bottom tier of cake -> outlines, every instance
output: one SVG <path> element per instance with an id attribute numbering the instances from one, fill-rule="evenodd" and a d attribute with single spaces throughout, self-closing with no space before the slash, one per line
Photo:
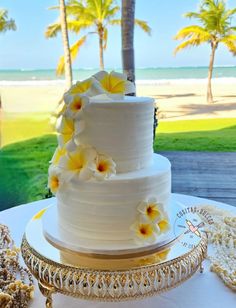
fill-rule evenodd
<path id="1" fill-rule="evenodd" d="M 103 182 L 94 181 L 86 182 L 73 181 L 66 187 L 58 192 L 57 197 L 57 203 L 59 226 L 63 235 L 72 236 L 78 240 L 78 246 L 87 241 L 96 243 L 96 247 L 106 248 L 112 242 L 114 247 L 116 241 L 134 245 L 138 247 L 150 243 L 150 237 L 137 237 L 135 233 L 135 227 L 139 222 L 140 218 L 144 221 L 142 212 L 147 202 L 155 203 L 168 214 L 168 206 L 171 190 L 171 166 L 169 160 L 160 155 L 154 154 L 153 165 L 147 168 L 132 172 L 119 174 Z M 161 234 L 159 232 L 155 237 L 154 242 L 157 242 Z"/>

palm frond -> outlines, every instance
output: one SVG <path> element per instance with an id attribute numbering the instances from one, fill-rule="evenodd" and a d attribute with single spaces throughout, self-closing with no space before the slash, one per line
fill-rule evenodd
<path id="1" fill-rule="evenodd" d="M 182 15 L 187 18 L 188 18 L 192 19 L 190 18 L 193 18 L 199 19 L 200 18 L 200 14 L 196 12 L 188 12 Z"/>
<path id="2" fill-rule="evenodd" d="M 150 35 L 151 35 L 151 29 L 146 21 L 141 20 L 139 19 L 135 19 L 134 24 L 135 22 L 135 25 L 139 26 L 144 32 Z"/>
<path id="3" fill-rule="evenodd" d="M 85 29 L 90 28 L 93 23 L 91 21 L 80 19 L 82 20 L 76 21 L 78 20 L 73 20 L 67 19 L 67 29 L 77 34 L 83 29 Z M 56 22 L 48 26 L 45 33 L 45 37 L 48 38 L 52 38 L 57 36 L 57 35 L 61 30 L 61 25 L 59 21 Z"/>
<path id="4" fill-rule="evenodd" d="M 121 19 L 113 19 L 109 21 L 108 24 L 113 25 L 121 25 Z"/>
<path id="5" fill-rule="evenodd" d="M 178 32 L 174 38 L 174 39 L 179 40 L 189 38 L 193 38 L 195 37 L 200 39 L 200 37 L 203 41 L 210 40 L 212 36 L 211 35 L 207 30 L 200 26 L 196 25 L 191 25 L 193 26 L 189 26 L 185 27 L 178 31 Z"/>
<path id="6" fill-rule="evenodd" d="M 234 35 L 230 35 L 226 36 L 219 41 L 222 42 L 229 50 L 231 52 L 236 56 L 236 34 Z"/>
<path id="7" fill-rule="evenodd" d="M 120 10 L 120 7 L 119 6 L 115 6 L 115 7 L 109 9 L 108 7 L 107 9 L 103 11 L 102 16 L 101 16 L 104 21 L 104 19 L 108 19 L 108 20 L 115 16 Z"/>
<path id="8" fill-rule="evenodd" d="M 81 19 L 77 21 L 78 20 L 68 20 L 67 23 L 68 30 L 72 31 L 73 32 L 78 34 L 82 29 L 86 29 L 92 26 L 93 24 L 94 23 L 89 20 L 85 19 Z"/>
<path id="9" fill-rule="evenodd" d="M 79 52 L 80 48 L 85 42 L 86 41 L 87 35 L 84 35 L 84 36 L 74 43 L 70 48 L 71 61 L 73 62 L 77 56 Z M 59 76 L 64 74 L 65 67 L 65 63 L 64 56 L 61 56 L 59 60 L 56 72 L 57 75 Z"/>
<path id="10" fill-rule="evenodd" d="M 61 29 L 61 26 L 59 21 L 58 21 L 54 22 L 55 23 L 49 25 L 46 30 L 45 33 L 45 37 L 48 38 L 56 37 L 59 31 L 60 33 Z"/>
<path id="11" fill-rule="evenodd" d="M 230 40 L 235 41 L 236 44 L 236 33 L 234 34 L 230 34 L 221 39 L 220 41 L 225 41 Z"/>
<path id="12" fill-rule="evenodd" d="M 235 13 L 236 15 L 236 8 L 232 9 L 229 9 L 226 14 L 229 18 L 230 17 L 234 15 Z"/>
<path id="13" fill-rule="evenodd" d="M 0 9 L 0 32 L 6 32 L 7 30 L 11 30 L 15 31 L 16 29 L 16 25 L 14 20 L 12 19 L 8 19 L 8 11 L 3 9 Z"/>
<path id="14" fill-rule="evenodd" d="M 94 16 L 94 12 L 88 9 L 89 8 L 85 6 L 81 3 L 77 1 L 76 2 L 72 1 L 71 1 L 66 5 L 66 9 L 67 15 L 72 17 L 77 20 L 79 20 L 82 18 L 85 20 L 93 21 L 97 18 Z"/>
<path id="15" fill-rule="evenodd" d="M 198 46 L 203 42 L 200 40 L 195 38 L 194 40 L 193 38 L 188 40 L 187 40 L 181 43 L 176 47 L 174 51 L 174 55 L 178 54 L 176 53 L 186 48 L 191 47 Z"/>
<path id="16" fill-rule="evenodd" d="M 47 9 L 49 10 L 59 10 L 61 8 L 58 6 L 52 6 Z"/>

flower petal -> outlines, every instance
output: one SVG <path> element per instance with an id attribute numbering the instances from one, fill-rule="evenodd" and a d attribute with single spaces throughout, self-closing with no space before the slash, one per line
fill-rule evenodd
<path id="1" fill-rule="evenodd" d="M 160 221 L 159 220 L 158 224 L 157 224 L 160 230 L 160 232 L 164 233 L 168 231 L 169 231 L 170 227 L 170 225 L 168 219 L 164 219 Z"/>
<path id="2" fill-rule="evenodd" d="M 77 145 L 76 144 L 73 138 L 71 139 L 66 143 L 66 147 L 67 151 L 71 152 L 76 150 Z"/>
<path id="3" fill-rule="evenodd" d="M 61 186 L 61 173 L 59 168 L 53 165 L 52 164 L 49 168 L 48 173 L 49 173 L 48 180 L 48 188 L 50 188 L 51 192 L 55 195 L 60 188 Z"/>
<path id="4" fill-rule="evenodd" d="M 78 82 L 74 85 L 73 85 L 69 91 L 70 94 L 75 95 L 73 94 L 78 94 L 85 93 L 91 88 L 93 80 L 91 79 L 93 78 L 90 78 L 86 79 L 84 81 Z"/>
<path id="5" fill-rule="evenodd" d="M 153 204 L 157 204 L 158 202 L 157 203 L 157 198 L 155 197 L 150 197 L 150 199 L 149 197 L 147 201 L 150 205 L 152 203 Z"/>
<path id="6" fill-rule="evenodd" d="M 116 165 L 112 158 L 108 156 L 103 154 L 99 154 L 96 158 L 96 163 L 95 163 L 93 171 L 94 171 L 94 177 L 98 180 L 104 180 L 108 178 L 112 175 L 116 173 Z"/>
<path id="7" fill-rule="evenodd" d="M 93 77 L 99 81 L 100 81 L 109 75 L 109 73 L 105 71 L 99 71 L 99 72 L 93 75 Z"/>
<path id="8" fill-rule="evenodd" d="M 84 130 L 85 126 L 85 121 L 83 120 L 76 120 L 75 123 L 75 136 L 82 132 Z"/>
<path id="9" fill-rule="evenodd" d="M 51 160 L 51 162 L 53 165 L 57 165 L 58 164 L 61 157 L 66 154 L 66 148 L 57 147 L 55 151 Z"/>
<path id="10" fill-rule="evenodd" d="M 91 169 L 87 168 L 84 168 L 80 171 L 79 175 L 79 179 L 83 181 L 88 181 L 93 175 L 93 173 Z"/>
<path id="11" fill-rule="evenodd" d="M 140 202 L 137 208 L 140 213 L 145 214 L 146 212 L 146 208 L 148 203 L 145 201 L 141 201 L 143 202 Z"/>

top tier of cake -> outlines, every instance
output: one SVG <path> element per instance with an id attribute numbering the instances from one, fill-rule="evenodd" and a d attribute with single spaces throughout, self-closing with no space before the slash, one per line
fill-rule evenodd
<path id="1" fill-rule="evenodd" d="M 122 173 L 132 171 L 147 167 L 152 164 L 153 144 L 153 122 L 154 100 L 146 97 L 133 97 L 125 96 L 124 99 L 119 99 L 113 100 L 109 99 L 105 100 L 97 97 L 91 98 L 89 103 L 83 111 L 83 119 L 85 123 L 85 129 L 80 134 L 80 142 L 95 147 L 98 152 L 103 153 L 110 156 L 116 164 L 116 173 Z"/>

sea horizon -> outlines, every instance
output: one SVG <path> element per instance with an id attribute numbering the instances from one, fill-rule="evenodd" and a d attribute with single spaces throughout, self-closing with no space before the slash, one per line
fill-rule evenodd
<path id="1" fill-rule="evenodd" d="M 180 66 L 178 67 L 148 67 L 136 68 L 136 80 L 137 84 L 157 84 L 189 82 L 205 83 L 208 75 L 208 66 Z M 59 85 L 64 83 L 64 76 L 57 76 L 55 69 L 26 69 L 23 68 L 19 69 L 0 69 L 0 86 L 35 85 Z M 213 82 L 236 82 L 236 65 L 222 65 L 220 66 L 215 66 L 213 72 Z M 81 68 L 77 69 L 73 69 L 73 73 L 74 81 L 86 79 L 87 78 L 99 71 L 99 68 Z M 107 71 L 116 70 L 114 71 L 122 72 L 122 68 L 106 68 Z"/>

